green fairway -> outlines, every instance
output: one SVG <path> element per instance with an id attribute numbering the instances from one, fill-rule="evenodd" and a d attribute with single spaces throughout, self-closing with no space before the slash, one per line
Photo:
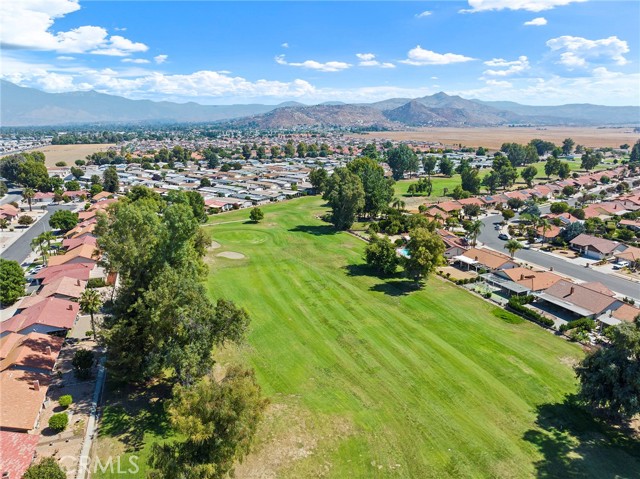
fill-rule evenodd
<path id="1" fill-rule="evenodd" d="M 601 427 L 565 399 L 577 388 L 571 365 L 583 356 L 579 348 L 528 322 L 516 324 L 490 304 L 439 278 L 431 278 L 420 292 L 400 277 L 384 281 L 369 275 L 361 265 L 365 243 L 345 233 L 336 233 L 316 217 L 326 212 L 320 199 L 311 197 L 264 207 L 265 220 L 258 224 L 248 223 L 248 210 L 212 217 L 208 230 L 221 247 L 211 251 L 209 285 L 212 298 L 228 297 L 247 309 L 253 319 L 246 347 L 225 351 L 218 359 L 248 362 L 255 368 L 260 383 L 272 402 L 252 456 L 238 469 L 238 477 L 343 478 L 398 477 L 409 478 L 514 477 L 639 477 L 640 453 L 637 442 L 628 441 Z M 243 253 L 244 259 L 226 259 L 215 255 L 225 251 Z"/>

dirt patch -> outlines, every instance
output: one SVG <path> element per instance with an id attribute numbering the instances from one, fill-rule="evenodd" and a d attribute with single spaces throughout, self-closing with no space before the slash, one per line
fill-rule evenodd
<path id="1" fill-rule="evenodd" d="M 246 256 L 241 253 L 228 251 L 223 252 L 219 253 L 215 256 L 230 259 L 238 260 L 246 258 Z"/>
<path id="2" fill-rule="evenodd" d="M 559 359 L 562 364 L 568 366 L 572 368 L 574 367 L 578 364 L 578 360 L 576 358 L 570 357 L 560 357 Z"/>
<path id="3" fill-rule="evenodd" d="M 436 142 L 448 147 L 459 144 L 470 146 L 481 146 L 492 149 L 499 149 L 504 142 L 528 143 L 531 139 L 538 138 L 560 145 L 565 138 L 570 137 L 577 143 L 590 147 L 618 147 L 624 143 L 633 144 L 637 138 L 637 134 L 634 134 L 632 128 L 561 127 L 533 128 L 519 128 L 497 127 L 495 128 L 419 128 L 409 131 L 387 132 L 372 132 L 365 135 L 352 135 L 359 138 L 380 138 L 401 141 L 411 141 Z"/>
<path id="4" fill-rule="evenodd" d="M 114 144 L 85 144 L 81 145 L 51 145 L 34 149 L 37 151 L 42 151 L 45 155 L 45 163 L 47 167 L 55 167 L 55 163 L 62 161 L 66 162 L 68 167 L 75 166 L 75 160 L 85 160 L 87 155 L 101 151 L 106 151 L 111 147 L 117 146 Z"/>
<path id="5" fill-rule="evenodd" d="M 308 412 L 295 405 L 275 403 L 269 406 L 258 432 L 256 445 L 253 450 L 236 469 L 235 476 L 240 479 L 269 479 L 280 477 L 284 471 L 296 463 L 316 454 L 325 442 L 330 448 L 352 434 L 353 428 L 349 422 L 340 418 L 315 418 Z M 330 463 L 323 466 L 330 468 Z"/>
<path id="6" fill-rule="evenodd" d="M 471 279 L 476 277 L 478 273 L 471 271 L 463 271 L 454 267 L 448 266 L 437 269 L 441 271 L 443 275 L 450 274 L 450 278 L 459 280 L 464 279 Z"/>
<path id="7" fill-rule="evenodd" d="M 214 250 L 220 248 L 221 246 L 221 244 L 215 241 L 212 241 L 210 246 L 209 247 L 210 250 Z"/>

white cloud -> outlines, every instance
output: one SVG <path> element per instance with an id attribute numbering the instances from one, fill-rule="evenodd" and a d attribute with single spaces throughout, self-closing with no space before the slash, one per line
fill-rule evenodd
<path id="1" fill-rule="evenodd" d="M 548 22 L 547 22 L 546 18 L 542 17 L 538 17 L 528 21 L 524 22 L 525 27 L 526 26 L 542 26 L 547 25 Z"/>
<path id="2" fill-rule="evenodd" d="M 584 67 L 588 66 L 588 62 L 604 63 L 608 63 L 612 62 L 618 65 L 623 65 L 628 64 L 624 54 L 629 52 L 629 48 L 627 42 L 615 36 L 597 40 L 590 40 L 585 38 L 572 36 L 561 36 L 547 41 L 546 44 L 552 51 L 559 54 L 559 62 L 569 68 Z"/>
<path id="3" fill-rule="evenodd" d="M 460 10 L 461 13 L 469 13 L 485 11 L 500 10 L 508 9 L 511 10 L 524 10 L 534 12 L 538 12 L 552 9 L 558 6 L 564 6 L 573 3 L 583 2 L 587 0 L 468 0 L 469 9 Z"/>
<path id="4" fill-rule="evenodd" d="M 418 18 L 424 18 L 429 16 L 433 14 L 432 13 L 431 11 L 424 11 L 420 13 L 415 15 Z"/>
<path id="5" fill-rule="evenodd" d="M 496 87 L 505 88 L 510 88 L 514 85 L 511 82 L 502 80 L 503 81 L 490 79 L 486 81 L 487 85 Z"/>
<path id="6" fill-rule="evenodd" d="M 3 2 L 3 11 L 0 17 L 0 31 L 2 31 L 2 46 L 13 48 L 52 51 L 77 54 L 90 53 L 106 55 L 123 56 L 147 50 L 147 46 L 141 43 L 135 43 L 119 35 L 110 36 L 105 28 L 91 25 L 82 26 L 65 31 L 52 32 L 54 21 L 80 9 L 79 0 L 21 0 Z"/>
<path id="7" fill-rule="evenodd" d="M 495 76 L 507 76 L 517 74 L 527 70 L 530 68 L 529 62 L 527 56 L 520 56 L 517 60 L 509 61 L 499 58 L 493 59 L 489 61 L 483 63 L 487 66 L 505 68 L 501 70 L 489 69 L 483 72 L 484 75 Z"/>
<path id="8" fill-rule="evenodd" d="M 114 31 L 125 31 L 128 29 L 125 27 L 114 27 Z"/>
<path id="9" fill-rule="evenodd" d="M 285 42 L 281 44 L 281 47 L 284 48 L 289 48 L 289 44 L 286 42 Z"/>
<path id="10" fill-rule="evenodd" d="M 403 63 L 417 66 L 432 65 L 444 65 L 448 64 L 466 62 L 474 60 L 473 58 L 458 54 L 450 53 L 441 54 L 428 50 L 424 49 L 419 45 L 409 51 L 407 59 L 400 62 Z"/>
<path id="11" fill-rule="evenodd" d="M 125 63 L 144 64 L 146 64 L 150 63 L 150 61 L 146 59 L 142 59 L 138 58 L 138 59 L 125 58 L 121 60 L 121 61 Z"/>
<path id="12" fill-rule="evenodd" d="M 75 57 L 69 56 L 57 56 L 56 58 L 57 60 L 66 61 L 70 61 L 75 59 Z"/>
<path id="13" fill-rule="evenodd" d="M 156 64 L 161 64 L 166 62 L 168 58 L 168 55 L 161 54 L 161 55 L 154 56 L 153 58 Z"/>
<path id="14" fill-rule="evenodd" d="M 369 53 L 357 53 L 356 57 L 360 59 L 359 66 L 364 67 L 374 67 L 387 68 L 385 69 L 391 68 L 395 68 L 395 64 L 387 62 L 380 62 L 374 58 L 376 58 L 375 54 Z"/>
<path id="15" fill-rule="evenodd" d="M 338 72 L 349 68 L 353 65 L 345 62 L 335 61 L 331 61 L 323 63 L 313 60 L 307 60 L 303 62 L 287 62 L 284 55 L 277 55 L 274 60 L 279 64 L 284 65 L 305 68 L 325 72 Z"/>

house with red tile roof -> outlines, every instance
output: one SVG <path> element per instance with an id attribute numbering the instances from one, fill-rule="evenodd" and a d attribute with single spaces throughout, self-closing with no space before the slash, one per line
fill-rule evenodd
<path id="1" fill-rule="evenodd" d="M 10 204 L 0 205 L 0 219 L 6 219 L 10 221 L 17 217 L 19 214 L 20 210 L 14 206 Z"/>
<path id="2" fill-rule="evenodd" d="M 11 479 L 17 479 L 22 478 L 24 474 L 31 464 L 36 454 L 36 447 L 40 437 L 39 435 L 13 432 L 0 430 L 0 443 L 2 446 L 2 454 L 0 454 L 0 473 L 1 477 Z"/>
<path id="3" fill-rule="evenodd" d="M 516 267 L 516 268 L 500 270 L 495 273 L 497 275 L 503 277 L 519 284 L 525 287 L 532 292 L 539 292 L 547 289 L 564 278 L 554 273 L 547 271 L 535 271 L 522 267 Z"/>
<path id="4" fill-rule="evenodd" d="M 95 266 L 94 264 L 86 263 L 73 263 L 69 264 L 65 264 L 56 266 L 48 266 L 39 271 L 33 278 L 41 284 L 47 284 L 60 277 L 67 276 L 87 281 L 90 277 L 91 272 Z"/>
<path id="5" fill-rule="evenodd" d="M 0 373 L 0 391 L 2 391 L 2 401 L 0 401 L 0 429 L 9 431 L 22 432 L 28 432 L 36 427 L 51 379 L 50 374 L 33 372 L 20 369 L 8 369 Z"/>
<path id="6" fill-rule="evenodd" d="M 50 373 L 53 370 L 64 342 L 63 338 L 35 332 L 25 334 L 11 333 L 0 338 L 0 371 L 4 371 L 8 369 L 23 369 L 29 371 Z"/>
<path id="7" fill-rule="evenodd" d="M 62 276 L 43 286 L 41 290 L 36 295 L 40 297 L 53 297 L 68 300 L 78 300 L 86 288 L 87 282 L 79 279 L 67 276 Z"/>
<path id="8" fill-rule="evenodd" d="M 23 334 L 27 334 L 33 331 L 45 334 L 63 332 L 71 329 L 75 323 L 79 310 L 79 303 L 53 297 L 44 298 L 37 295 L 25 298 L 18 304 L 17 314 L 7 320 L 0 323 L 0 338 L 11 332 L 17 332 Z"/>
<path id="9" fill-rule="evenodd" d="M 83 244 L 73 249 L 68 251 L 64 255 L 51 256 L 48 262 L 49 266 L 54 266 L 73 263 L 90 263 L 97 264 L 99 257 L 99 253 L 96 247 L 90 244 Z"/>
<path id="10" fill-rule="evenodd" d="M 71 250 L 75 248 L 84 244 L 89 244 L 93 246 L 97 246 L 97 238 L 90 234 L 79 237 L 73 238 L 68 238 L 63 240 L 62 245 L 66 249 Z"/>

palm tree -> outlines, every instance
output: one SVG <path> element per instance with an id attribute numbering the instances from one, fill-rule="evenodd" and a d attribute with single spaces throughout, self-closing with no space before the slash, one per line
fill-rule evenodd
<path id="1" fill-rule="evenodd" d="M 467 223 L 465 228 L 469 236 L 472 240 L 472 244 L 475 248 L 477 239 L 484 225 L 481 220 L 476 220 Z"/>
<path id="2" fill-rule="evenodd" d="M 9 221 L 5 218 L 0 218 L 0 230 L 3 231 L 9 226 Z"/>
<path id="3" fill-rule="evenodd" d="M 100 295 L 95 289 L 91 288 L 87 288 L 82 294 L 79 300 L 80 306 L 83 312 L 90 314 L 91 321 L 91 325 L 93 332 L 93 336 L 94 340 L 97 340 L 95 323 L 94 320 L 94 314 L 99 312 L 102 304 Z"/>
<path id="4" fill-rule="evenodd" d="M 45 240 L 39 235 L 31 240 L 31 249 L 34 251 L 40 250 L 42 257 L 44 266 L 46 264 L 46 259 L 49 251 L 46 240 Z"/>
<path id="5" fill-rule="evenodd" d="M 400 210 L 404 209 L 404 208 L 406 204 L 404 201 L 398 198 L 395 198 L 392 203 L 392 206 L 400 211 Z"/>
<path id="6" fill-rule="evenodd" d="M 523 248 L 523 245 L 518 241 L 514 239 L 510 239 L 505 243 L 504 248 L 508 250 L 510 252 L 511 258 L 513 258 L 516 251 Z"/>
<path id="7" fill-rule="evenodd" d="M 29 206 L 29 211 L 32 211 L 32 200 L 35 195 L 35 191 L 31 188 L 27 187 L 22 191 L 22 196 L 23 200 L 27 201 Z"/>
<path id="8" fill-rule="evenodd" d="M 549 221 L 545 218 L 541 218 L 539 221 L 539 225 L 542 229 L 542 244 L 544 244 L 546 232 L 550 229 L 551 225 Z"/>

